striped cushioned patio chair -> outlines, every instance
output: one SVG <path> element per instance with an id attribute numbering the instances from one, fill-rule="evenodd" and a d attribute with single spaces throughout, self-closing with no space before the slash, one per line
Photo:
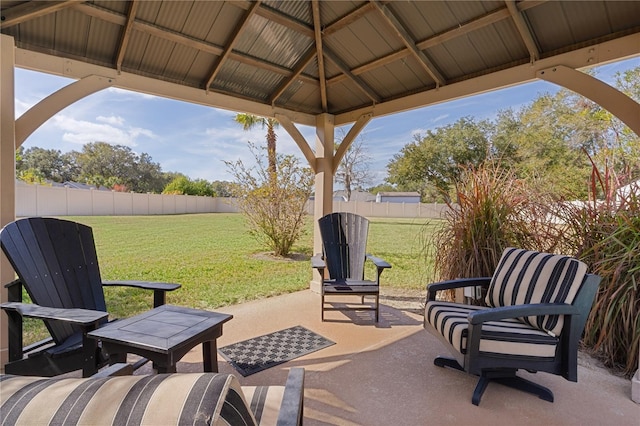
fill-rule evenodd
<path id="1" fill-rule="evenodd" d="M 51 425 L 185 425 L 297 425 L 302 424 L 304 369 L 295 368 L 290 370 L 286 386 L 271 386 L 241 387 L 235 375 L 212 373 L 178 373 L 170 374 L 76 378 L 51 378 L 28 376 L 0 375 L 0 424 Z"/>
<path id="2" fill-rule="evenodd" d="M 533 372 L 542 371 L 562 376 L 569 381 L 577 381 L 577 348 L 601 277 L 587 273 L 587 265 L 571 257 L 512 248 L 506 248 L 492 277 L 460 279 L 430 284 L 427 288 L 428 292 L 424 323 L 425 328 L 441 339 L 453 354 L 453 358 L 436 357 L 434 365 L 452 367 L 480 377 L 472 398 L 473 404 L 478 405 L 489 381 L 494 381 L 538 395 L 542 399 L 553 402 L 553 393 L 548 389 L 516 375 L 518 368 Z M 437 291 L 459 288 L 480 286 L 486 290 L 485 306 L 474 306 L 436 300 Z"/>

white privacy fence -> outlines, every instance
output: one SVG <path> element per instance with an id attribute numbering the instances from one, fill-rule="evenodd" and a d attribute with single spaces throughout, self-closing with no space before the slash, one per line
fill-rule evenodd
<path id="1" fill-rule="evenodd" d="M 205 213 L 227 213 L 239 211 L 233 198 L 131 193 L 33 185 L 16 182 L 16 217 L 35 216 L 95 216 L 160 215 Z M 447 209 L 446 205 L 439 204 L 353 202 L 335 201 L 333 211 L 347 211 L 370 217 L 419 218 L 440 218 Z M 313 215 L 313 200 L 307 204 L 307 212 Z"/>

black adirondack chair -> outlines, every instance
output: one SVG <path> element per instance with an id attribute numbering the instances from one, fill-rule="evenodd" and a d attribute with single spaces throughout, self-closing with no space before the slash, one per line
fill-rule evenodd
<path id="1" fill-rule="evenodd" d="M 85 377 L 91 376 L 108 361 L 102 352 L 97 341 L 86 337 L 87 333 L 109 321 L 103 289 L 104 285 L 121 285 L 154 290 L 154 306 L 165 304 L 165 293 L 179 288 L 180 284 L 131 281 L 102 281 L 97 258 L 92 229 L 84 224 L 59 219 L 34 217 L 17 220 L 5 226 L 0 232 L 0 245 L 18 275 L 18 279 L 7 285 L 9 302 L 0 306 L 8 314 L 9 342 L 9 362 L 4 366 L 7 374 L 51 376 L 82 369 Z M 23 317 L 42 319 L 51 335 L 48 339 L 23 348 Z M 33 304 L 22 303 L 22 285 L 26 290 Z"/>
<path id="2" fill-rule="evenodd" d="M 385 269 L 392 266 L 385 261 L 366 253 L 369 221 L 364 217 L 352 213 L 336 212 L 324 216 L 318 221 L 323 244 L 323 253 L 312 256 L 312 267 L 317 269 L 323 279 L 321 287 L 321 315 L 324 322 L 324 310 L 354 309 L 359 310 L 374 310 L 376 323 L 379 318 L 379 296 L 380 276 Z M 334 295 L 356 295 L 361 297 L 362 306 L 351 308 L 347 306 L 339 308 L 329 308 L 325 306 L 325 297 Z M 377 271 L 375 280 L 365 280 L 365 260 L 370 260 L 375 264 Z M 375 299 L 372 307 L 365 305 L 365 296 L 371 296 Z M 328 277 L 325 276 L 325 267 L 328 272 Z"/>
<path id="3" fill-rule="evenodd" d="M 493 277 L 460 279 L 429 284 L 425 311 L 425 328 L 438 337 L 453 354 L 453 358 L 437 357 L 434 361 L 435 366 L 455 368 L 480 377 L 472 397 L 472 404 L 478 405 L 487 386 L 492 381 L 537 395 L 541 399 L 553 402 L 553 392 L 549 389 L 515 374 L 520 369 L 532 372 L 545 372 L 561 376 L 570 381 L 577 382 L 577 361 L 579 344 L 601 277 L 586 273 L 586 264 L 566 256 L 509 248 L 504 251 Z M 487 291 L 485 307 L 436 300 L 436 292 L 465 287 L 484 287 Z"/>

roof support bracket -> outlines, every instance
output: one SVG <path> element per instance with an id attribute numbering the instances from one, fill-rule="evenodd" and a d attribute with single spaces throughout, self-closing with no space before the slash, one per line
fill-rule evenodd
<path id="1" fill-rule="evenodd" d="M 314 173 L 317 173 L 317 159 L 315 154 L 304 137 L 289 117 L 283 114 L 279 114 L 275 113 L 275 118 L 289 134 L 294 140 L 307 160 Z"/>
<path id="2" fill-rule="evenodd" d="M 17 148 L 38 128 L 57 113 L 68 106 L 81 99 L 89 95 L 115 84 L 115 79 L 96 75 L 89 75 L 56 91 L 32 107 L 16 120 L 15 131 L 15 142 Z"/>
<path id="3" fill-rule="evenodd" d="M 337 151 L 334 155 L 332 168 L 334 176 L 336 172 L 340 163 L 340 162 L 355 139 L 362 130 L 369 122 L 373 117 L 373 113 L 368 113 L 360 116 L 350 129 L 349 131 L 340 144 Z"/>
<path id="4" fill-rule="evenodd" d="M 541 70 L 537 72 L 537 77 L 544 80 L 560 85 L 590 99 L 606 109 L 618 118 L 640 137 L 640 105 L 631 98 L 613 87 L 594 77 L 563 65 L 559 65 L 553 67 Z"/>

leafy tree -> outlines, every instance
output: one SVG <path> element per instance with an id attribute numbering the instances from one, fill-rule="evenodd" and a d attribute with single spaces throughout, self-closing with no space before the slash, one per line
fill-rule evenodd
<path id="1" fill-rule="evenodd" d="M 278 256 L 286 256 L 290 251 L 294 243 L 303 235 L 307 201 L 312 192 L 314 176 L 310 168 L 301 166 L 299 160 L 290 155 L 284 156 L 276 155 L 276 165 L 278 172 L 274 182 L 274 176 L 269 165 L 265 165 L 255 145 L 250 143 L 249 147 L 256 160 L 256 167 L 247 167 L 240 159 L 235 162 L 225 161 L 230 173 L 234 176 L 236 184 L 233 188 L 233 194 L 238 200 L 239 207 L 248 220 L 251 234 L 260 242 L 266 245 Z"/>
<path id="2" fill-rule="evenodd" d="M 334 178 L 336 183 L 340 184 L 344 187 L 346 195 L 346 201 L 350 201 L 352 189 L 363 189 L 371 180 L 368 166 L 370 162 L 371 158 L 366 151 L 362 137 L 358 137 L 352 143 L 347 150 L 339 165 Z M 342 142 L 341 140 L 335 147 L 336 151 Z"/>
<path id="3" fill-rule="evenodd" d="M 212 181 L 212 187 L 217 197 L 231 197 L 233 192 L 233 183 L 226 181 Z"/>
<path id="4" fill-rule="evenodd" d="M 397 188 L 387 183 L 383 183 L 367 189 L 367 192 L 369 192 L 375 195 L 381 192 L 392 192 L 397 191 Z"/>
<path id="5" fill-rule="evenodd" d="M 161 193 L 165 186 L 171 180 L 162 172 L 160 164 L 153 162 L 151 156 L 145 153 L 143 153 L 138 156 L 138 160 L 135 164 L 135 168 L 137 172 L 137 184 L 134 188 L 135 191 L 144 193 L 148 192 L 155 193 Z"/>
<path id="6" fill-rule="evenodd" d="M 111 145 L 105 142 L 92 142 L 84 145 L 82 151 L 73 153 L 80 171 L 78 178 L 81 182 L 94 183 L 102 180 L 104 185 L 111 188 L 113 184 L 121 184 L 136 192 L 160 192 L 164 186 L 160 164 L 151 162 L 151 157 L 146 154 L 139 156 L 128 147 L 120 145 Z"/>
<path id="7" fill-rule="evenodd" d="M 30 168 L 31 169 L 21 170 L 17 174 L 17 178 L 27 183 L 34 184 L 45 184 L 46 180 L 44 176 L 40 171 L 36 169 Z"/>
<path id="8" fill-rule="evenodd" d="M 33 147 L 23 151 L 22 146 L 19 152 L 20 159 L 17 163 L 15 171 L 20 172 L 30 170 L 37 170 L 39 174 L 43 179 L 57 182 L 63 182 L 73 180 L 75 172 L 77 174 L 77 168 L 73 156 L 68 154 L 63 154 L 58 150 Z"/>
<path id="9" fill-rule="evenodd" d="M 171 181 L 164 189 L 162 193 L 165 194 L 190 195 L 209 196 L 216 196 L 211 183 L 203 179 L 199 179 L 194 181 L 184 176 L 180 176 Z"/>
<path id="10" fill-rule="evenodd" d="M 424 201 L 431 185 L 444 194 L 448 194 L 453 184 L 458 178 L 461 172 L 461 166 L 477 166 L 487 159 L 490 152 L 489 138 L 492 127 L 488 121 L 474 122 L 471 118 L 465 117 L 450 125 L 438 128 L 434 131 L 429 130 L 425 136 L 414 136 L 414 141 L 404 146 L 399 153 L 394 156 L 387 166 L 388 174 L 387 181 L 392 184 L 417 190 L 421 195 Z"/>
<path id="11" fill-rule="evenodd" d="M 560 117 L 569 113 L 569 108 L 562 95 L 543 95 L 516 113 L 511 111 L 499 113 L 497 120 L 493 148 L 498 161 L 507 166 L 512 166 L 518 177 L 525 179 L 539 179 L 543 188 L 548 192 L 571 198 L 586 196 L 586 184 L 589 174 L 588 159 L 582 150 L 588 144 L 575 134 L 576 127 L 572 126 Z"/>

